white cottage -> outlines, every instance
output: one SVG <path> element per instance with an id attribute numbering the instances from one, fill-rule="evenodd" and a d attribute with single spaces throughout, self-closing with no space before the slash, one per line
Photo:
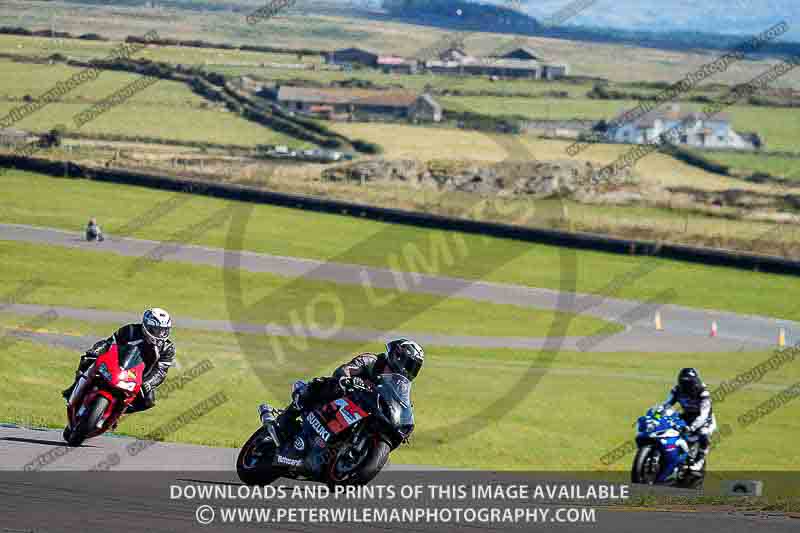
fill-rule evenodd
<path id="1" fill-rule="evenodd" d="M 653 143 L 666 133 L 674 143 L 700 148 L 754 149 L 752 141 L 746 139 L 732 128 L 730 118 L 724 114 L 718 114 L 712 117 L 705 117 L 703 113 L 691 112 L 681 112 L 679 106 L 674 105 L 663 111 L 651 111 L 632 121 L 621 123 L 617 120 L 613 120 L 606 136 L 613 142 L 635 144 Z"/>

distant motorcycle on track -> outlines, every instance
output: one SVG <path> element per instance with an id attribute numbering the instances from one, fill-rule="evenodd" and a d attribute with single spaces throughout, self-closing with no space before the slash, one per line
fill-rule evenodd
<path id="1" fill-rule="evenodd" d="M 63 433 L 63 439 L 70 446 L 80 446 L 86 439 L 98 436 L 115 427 L 120 418 L 130 404 L 134 401 L 142 386 L 145 363 L 138 347 L 130 344 L 119 346 L 115 343 L 103 354 L 80 377 L 68 401 L 67 408 L 68 422 Z"/>
<path id="2" fill-rule="evenodd" d="M 701 471 L 695 472 L 689 469 L 689 465 L 696 455 L 699 447 L 696 436 L 684 437 L 681 430 L 686 427 L 686 423 L 674 410 L 661 407 L 655 407 L 648 410 L 646 414 L 638 419 L 636 441 L 638 449 L 632 465 L 631 476 L 632 483 L 655 485 L 666 485 L 694 489 L 702 487 L 705 474 L 705 463 Z"/>
<path id="3" fill-rule="evenodd" d="M 410 397 L 411 382 L 403 375 L 392 373 L 380 374 L 376 380 L 320 407 L 303 413 L 301 422 L 297 422 L 290 436 L 277 447 L 265 425 L 257 430 L 242 447 L 237 460 L 237 472 L 241 481 L 249 485 L 266 485 L 281 477 L 322 482 L 330 486 L 341 485 L 363 485 L 372 480 L 386 464 L 390 452 L 407 440 L 414 427 L 413 409 Z M 280 412 L 266 405 L 259 410 L 263 421 L 269 424 Z"/>

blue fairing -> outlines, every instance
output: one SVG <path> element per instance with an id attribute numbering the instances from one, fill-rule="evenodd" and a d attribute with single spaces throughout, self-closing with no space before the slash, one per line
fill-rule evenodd
<path id="1" fill-rule="evenodd" d="M 680 430 L 687 425 L 678 414 L 671 410 L 650 409 L 647 414 L 639 418 L 637 424 L 637 434 L 636 441 L 639 446 L 649 443 L 654 444 L 661 451 L 663 467 L 656 480 L 657 483 L 669 482 L 676 478 L 680 467 L 688 461 L 688 445 L 681 435 Z"/>

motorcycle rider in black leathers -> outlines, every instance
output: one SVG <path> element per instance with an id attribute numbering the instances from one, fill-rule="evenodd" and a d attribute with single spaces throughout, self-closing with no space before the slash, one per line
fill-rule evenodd
<path id="1" fill-rule="evenodd" d="M 334 400 L 343 396 L 349 391 L 366 387 L 365 380 L 372 382 L 382 373 L 398 373 L 413 381 L 421 369 L 424 362 L 424 351 L 416 342 L 406 339 L 397 339 L 386 344 L 385 354 L 363 353 L 337 368 L 331 377 L 319 377 L 306 384 L 301 381 L 296 383 L 292 394 L 293 402 L 271 423 L 268 416 L 265 422 L 274 442 L 279 443 L 291 433 L 291 427 L 303 410 L 307 410 Z M 262 405 L 260 409 L 263 421 L 266 406 Z"/>
<path id="2" fill-rule="evenodd" d="M 108 351 L 112 344 L 122 345 L 131 344 L 139 345 L 145 364 L 145 369 L 141 390 L 125 413 L 139 412 L 152 408 L 155 404 L 155 390 L 166 378 L 169 368 L 174 364 L 176 351 L 173 342 L 169 339 L 172 323 L 170 315 L 164 309 L 154 308 L 144 311 L 142 322 L 129 324 L 120 328 L 110 337 L 96 343 L 81 357 L 75 379 L 72 385 L 62 392 L 65 400 L 69 400 L 81 374 L 90 368 L 99 356 Z"/>
<path id="3" fill-rule="evenodd" d="M 690 466 L 691 471 L 701 471 L 704 464 L 705 458 L 709 451 L 711 437 L 716 428 L 716 421 L 713 411 L 711 394 L 701 379 L 696 369 L 692 368 L 684 368 L 679 372 L 677 385 L 672 389 L 662 407 L 670 408 L 676 403 L 680 403 L 682 410 L 681 418 L 689 425 L 683 430 L 689 435 L 693 434 L 698 437 L 699 451 Z"/>

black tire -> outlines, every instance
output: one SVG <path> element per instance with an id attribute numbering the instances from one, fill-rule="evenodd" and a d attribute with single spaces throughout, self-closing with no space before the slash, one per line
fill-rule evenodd
<path id="1" fill-rule="evenodd" d="M 92 402 L 83 416 L 78 421 L 77 426 L 70 431 L 65 430 L 65 434 L 67 445 L 73 447 L 78 447 L 83 443 L 90 433 L 96 430 L 97 425 L 108 407 L 109 401 L 104 397 L 98 395 Z"/>
<path id="2" fill-rule="evenodd" d="M 658 453 L 657 449 L 650 445 L 645 445 L 639 448 L 634 459 L 631 471 L 631 482 L 635 484 L 648 484 L 652 485 L 655 481 L 658 471 L 653 476 L 652 472 L 646 471 L 651 455 Z"/>
<path id="3" fill-rule="evenodd" d="M 262 443 L 257 448 L 257 444 L 265 438 L 270 436 L 267 429 L 262 427 L 251 436 L 242 447 L 238 455 L 237 462 L 237 473 L 240 480 L 247 485 L 268 485 L 280 477 L 279 473 L 275 472 L 272 467 L 272 462 L 276 449 L 273 443 L 269 445 L 271 449 L 265 452 L 267 444 Z M 257 459 L 252 454 L 257 451 L 263 455 Z"/>
<path id="4" fill-rule="evenodd" d="M 371 439 L 370 448 L 365 458 L 354 472 L 345 479 L 336 479 L 334 474 L 335 468 L 335 464 L 331 465 L 330 474 L 330 481 L 335 485 L 366 485 L 380 472 L 387 462 L 391 449 L 389 444 L 377 437 Z"/>

